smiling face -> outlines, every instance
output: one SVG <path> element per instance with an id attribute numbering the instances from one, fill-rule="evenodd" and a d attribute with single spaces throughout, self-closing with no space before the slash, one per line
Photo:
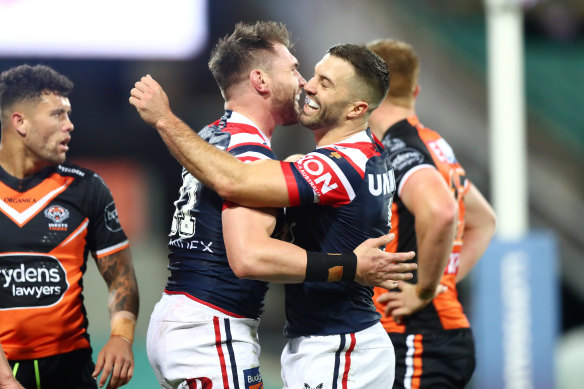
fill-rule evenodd
<path id="1" fill-rule="evenodd" d="M 300 122 L 306 127 L 312 130 L 317 130 L 334 127 L 344 121 L 346 114 L 346 109 L 352 100 L 351 85 L 354 84 L 355 72 L 351 65 L 347 62 L 340 58 L 327 54 L 315 67 L 315 74 L 306 84 L 304 88 L 306 92 L 305 104 L 300 115 Z"/>
<path id="2" fill-rule="evenodd" d="M 299 103 L 305 81 L 298 71 L 298 61 L 289 51 L 284 45 L 277 43 L 274 47 L 276 55 L 271 65 L 269 73 L 273 82 L 272 87 L 272 103 L 275 114 L 279 116 L 278 124 L 289 125 L 297 123 L 301 108 Z"/>
<path id="3" fill-rule="evenodd" d="M 26 155 L 36 165 L 57 165 L 66 161 L 66 154 L 69 149 L 68 144 L 71 138 L 71 132 L 74 128 L 69 116 L 71 113 L 71 106 L 68 98 L 60 96 L 56 94 L 42 94 L 39 99 L 25 103 L 26 107 L 24 111 L 22 132 L 24 133 L 23 141 Z"/>

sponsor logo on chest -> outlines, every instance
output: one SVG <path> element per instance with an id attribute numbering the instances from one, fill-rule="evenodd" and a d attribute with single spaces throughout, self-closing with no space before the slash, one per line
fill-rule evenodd
<path id="1" fill-rule="evenodd" d="M 15 253 L 0 255 L 0 310 L 5 309 L 31 308 L 51 306 L 58 302 L 68 288 L 65 270 L 57 258 L 44 254 Z"/>

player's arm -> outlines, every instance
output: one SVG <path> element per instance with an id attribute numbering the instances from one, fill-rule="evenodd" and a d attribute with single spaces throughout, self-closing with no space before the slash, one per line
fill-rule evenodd
<path id="1" fill-rule="evenodd" d="M 0 389 L 24 389 L 23 386 L 18 383 L 13 374 L 1 344 L 0 345 Z"/>
<path id="2" fill-rule="evenodd" d="M 457 215 L 457 204 L 445 181 L 436 169 L 428 167 L 414 172 L 403 184 L 399 196 L 406 207 L 415 217 L 415 229 L 417 245 L 418 279 L 415 285 L 404 283 L 399 283 L 400 293 L 389 292 L 377 298 L 380 303 L 387 303 L 386 314 L 390 313 L 398 323 L 404 315 L 409 315 L 418 311 L 427 305 L 439 291 L 439 284 L 449 259 L 453 244 Z"/>
<path id="3" fill-rule="evenodd" d="M 139 305 L 138 287 L 134 271 L 130 249 L 127 248 L 113 254 L 96 259 L 97 266 L 108 287 L 109 292 L 108 305 L 111 321 L 111 335 L 109 340 L 98 355 L 96 366 L 93 374 L 95 378 L 102 372 L 99 382 L 101 388 L 109 378 L 108 389 L 124 385 L 132 378 L 134 366 L 134 359 L 132 351 L 132 345 L 136 320 L 138 315 Z"/>
<path id="4" fill-rule="evenodd" d="M 438 171 L 433 168 L 425 168 L 417 171 L 410 176 L 404 184 L 402 190 L 399 195 L 406 208 L 414 215 L 417 247 L 418 279 L 416 286 L 416 293 L 419 298 L 428 301 L 433 298 L 450 257 L 454 241 L 458 207 L 450 189 Z"/>
<path id="5" fill-rule="evenodd" d="M 458 282 L 464 278 L 484 253 L 496 229 L 496 216 L 493 209 L 477 188 L 471 184 L 470 189 L 464 196 L 465 212 L 465 225 L 463 235 L 463 243 L 460 255 L 459 269 L 456 280 Z"/>
<path id="6" fill-rule="evenodd" d="M 414 253 L 389 253 L 379 250 L 379 246 L 389 243 L 391 237 L 387 236 L 368 240 L 355 249 L 354 255 L 326 255 L 311 253 L 293 244 L 270 237 L 276 224 L 275 211 L 271 209 L 255 209 L 235 206 L 224 209 L 222 216 L 224 241 L 230 266 L 238 277 L 281 283 L 298 283 L 306 281 L 338 281 L 342 279 L 353 280 L 368 286 L 378 285 L 393 288 L 396 280 L 405 280 L 413 278 L 410 272 L 416 269 L 416 264 L 401 263 L 414 257 Z M 340 273 L 333 270 L 339 265 L 344 269 Z"/>
<path id="7" fill-rule="evenodd" d="M 216 148 L 202 139 L 185 123 L 173 114 L 170 108 L 168 98 L 161 86 L 149 75 L 142 78 L 131 91 L 130 103 L 135 107 L 144 121 L 156 129 L 172 154 L 193 176 L 216 192 L 224 199 L 243 205 L 261 207 L 267 206 L 274 207 L 280 207 L 289 206 L 288 191 L 284 175 L 279 161 L 265 160 L 244 164 L 231 155 Z"/>

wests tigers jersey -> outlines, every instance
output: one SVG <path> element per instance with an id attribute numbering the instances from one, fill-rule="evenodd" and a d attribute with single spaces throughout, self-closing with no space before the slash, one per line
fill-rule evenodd
<path id="1" fill-rule="evenodd" d="M 224 200 L 215 192 L 201 183 L 183 168 L 183 182 L 175 208 L 170 234 L 169 249 L 169 266 L 170 274 L 165 291 L 169 294 L 180 293 L 232 316 L 258 319 L 263 311 L 264 299 L 268 287 L 266 282 L 239 278 L 235 275 L 229 265 L 223 240 L 221 212 L 224 206 Z M 269 140 L 251 120 L 236 112 L 227 111 L 223 117 L 202 130 L 199 135 L 211 144 L 230 153 L 245 162 L 261 159 L 274 159 Z"/>
<path id="2" fill-rule="evenodd" d="M 0 341 L 9 359 L 35 359 L 89 347 L 86 312 L 83 303 L 82 288 L 82 276 L 86 269 L 87 254 L 91 251 L 98 258 L 113 254 L 128 247 L 129 243 L 119 223 L 117 212 L 110 191 L 100 177 L 90 170 L 69 164 L 46 168 L 32 176 L 20 180 L 10 175 L 0 168 Z"/>
<path id="3" fill-rule="evenodd" d="M 468 192 L 470 184 L 462 167 L 457 160 L 452 149 L 439 134 L 425 127 L 414 116 L 403 120 L 390 127 L 382 142 L 389 152 L 395 173 L 397 186 L 397 193 L 392 209 L 392 231 L 395 235 L 395 239 L 387 245 L 386 250 L 393 252 L 417 251 L 417 247 L 414 216 L 407 209 L 400 198 L 401 191 L 410 176 L 418 170 L 428 168 L 437 169 L 451 189 L 459 207 L 458 214 L 457 231 L 450 259 L 440 282 L 448 287 L 447 291 L 438 296 L 422 310 L 404 319 L 404 324 L 399 325 L 390 317 L 382 316 L 382 323 L 388 332 L 409 333 L 418 333 L 425 331 L 445 330 L 470 327 L 458 298 L 456 281 L 465 217 L 463 197 Z M 387 291 L 376 286 L 374 300 L 379 312 L 383 314 L 385 306 L 377 303 L 377 297 Z M 414 277 L 410 282 L 417 283 L 417 272 L 414 272 Z"/>
<path id="4" fill-rule="evenodd" d="M 389 231 L 392 198 L 395 190 L 395 180 L 387 153 L 367 129 L 341 142 L 319 148 L 293 163 L 282 163 L 288 185 L 291 205 L 301 205 L 286 209 L 289 231 L 292 242 L 309 251 L 329 253 L 350 253 L 366 239 L 382 236 Z M 353 333 L 367 328 L 377 323 L 380 316 L 376 311 L 372 301 L 373 289 L 354 282 L 341 281 L 337 282 L 310 282 L 286 285 L 286 312 L 287 320 L 285 332 L 288 337 Z"/>

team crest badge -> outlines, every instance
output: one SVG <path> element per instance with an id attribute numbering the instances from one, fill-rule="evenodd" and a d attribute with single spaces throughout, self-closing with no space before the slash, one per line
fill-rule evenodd
<path id="1" fill-rule="evenodd" d="M 340 153 L 336 151 L 332 152 L 331 151 L 330 157 L 333 157 L 337 159 L 341 159 L 342 157 Z"/>
<path id="2" fill-rule="evenodd" d="M 49 230 L 56 231 L 67 231 L 68 225 L 64 222 L 69 216 L 69 211 L 65 208 L 61 206 L 57 205 L 52 205 L 44 210 L 44 216 L 53 222 L 48 224 Z"/>

